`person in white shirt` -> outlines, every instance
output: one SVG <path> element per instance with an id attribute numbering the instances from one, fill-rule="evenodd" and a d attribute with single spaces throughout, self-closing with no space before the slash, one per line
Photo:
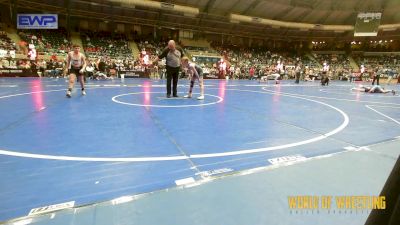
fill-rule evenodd
<path id="1" fill-rule="evenodd" d="M 93 77 L 94 75 L 94 71 L 95 69 L 92 63 L 90 62 L 89 62 L 85 70 L 88 77 Z"/>
<path id="2" fill-rule="evenodd" d="M 69 83 L 67 93 L 66 95 L 69 99 L 71 96 L 73 86 L 74 88 L 75 79 L 78 79 L 81 85 L 82 95 L 86 95 L 84 84 L 84 72 L 86 68 L 87 63 L 86 62 L 86 58 L 84 54 L 80 53 L 80 46 L 76 45 L 73 46 L 74 50 L 68 53 L 66 61 L 66 71 L 64 72 L 68 72 L 69 76 Z"/>
<path id="3" fill-rule="evenodd" d="M 273 80 L 274 78 L 275 84 L 279 84 L 280 72 L 280 70 L 283 70 L 283 62 L 282 64 L 279 60 L 278 63 L 276 67 L 275 68 L 275 72 L 267 75 L 260 78 L 260 82 L 263 81 L 268 83 L 268 79 L 272 78 Z"/>
<path id="4" fill-rule="evenodd" d="M 329 75 L 328 77 L 329 68 L 330 68 L 327 62 L 324 62 L 323 65 L 322 74 L 321 81 L 321 85 L 326 86 L 324 85 L 329 85 Z"/>
<path id="5" fill-rule="evenodd" d="M 220 79 L 225 79 L 226 72 L 226 68 L 227 66 L 225 61 L 223 60 L 225 59 L 221 59 L 220 62 L 219 67 Z"/>

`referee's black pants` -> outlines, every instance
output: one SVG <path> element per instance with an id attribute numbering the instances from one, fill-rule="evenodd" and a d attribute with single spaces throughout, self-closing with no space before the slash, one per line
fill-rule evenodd
<path id="1" fill-rule="evenodd" d="M 300 72 L 296 72 L 295 77 L 295 83 L 298 84 L 299 84 L 300 76 L 301 75 Z"/>
<path id="2" fill-rule="evenodd" d="M 379 85 L 380 73 L 379 75 L 375 75 L 373 79 L 372 85 L 376 84 L 375 83 L 375 79 L 377 81 L 377 85 Z"/>
<path id="3" fill-rule="evenodd" d="M 166 68 L 167 78 L 167 96 L 171 96 L 171 80 L 173 83 L 173 96 L 177 96 L 177 90 L 178 78 L 180 67 L 171 67 L 167 66 Z"/>

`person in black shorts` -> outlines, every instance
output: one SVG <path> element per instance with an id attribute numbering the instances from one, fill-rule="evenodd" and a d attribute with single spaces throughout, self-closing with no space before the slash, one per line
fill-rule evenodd
<path id="1" fill-rule="evenodd" d="M 166 58 L 166 62 L 167 84 L 167 98 L 171 98 L 171 80 L 173 83 L 173 97 L 178 97 L 177 93 L 177 89 L 178 79 L 181 63 L 181 59 L 184 55 L 183 51 L 180 47 L 176 47 L 174 40 L 170 40 L 168 43 L 168 47 L 164 49 L 162 53 L 153 61 L 153 64 L 157 62 L 159 60 L 163 58 Z"/>
<path id="2" fill-rule="evenodd" d="M 80 46 L 74 44 L 73 48 L 74 50 L 68 53 L 66 61 L 66 70 L 68 70 L 69 78 L 69 82 L 68 89 L 66 95 L 66 96 L 70 98 L 75 81 L 75 79 L 79 80 L 79 81 L 81 85 L 82 95 L 86 95 L 86 94 L 84 86 L 84 73 L 86 66 L 86 59 L 84 55 L 85 54 L 80 53 Z"/>

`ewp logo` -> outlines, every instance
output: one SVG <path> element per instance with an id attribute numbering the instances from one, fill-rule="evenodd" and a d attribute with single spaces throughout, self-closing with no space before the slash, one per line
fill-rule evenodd
<path id="1" fill-rule="evenodd" d="M 58 29 L 58 15 L 56 14 L 18 14 L 17 21 L 17 28 L 20 29 Z"/>

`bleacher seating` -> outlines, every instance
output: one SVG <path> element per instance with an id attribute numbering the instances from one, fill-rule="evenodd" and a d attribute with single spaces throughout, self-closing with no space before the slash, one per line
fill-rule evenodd
<path id="1" fill-rule="evenodd" d="M 18 33 L 21 39 L 22 40 L 29 44 L 34 44 L 39 54 L 41 53 L 50 54 L 56 53 L 63 54 L 71 49 L 72 45 L 65 28 L 61 28 L 54 30 L 22 30 Z"/>
<path id="2" fill-rule="evenodd" d="M 125 57 L 131 55 L 132 51 L 129 46 L 129 44 L 125 35 L 106 32 L 96 32 L 90 31 L 92 32 L 85 32 L 81 33 L 81 37 L 84 49 L 86 54 L 90 57 L 106 56 L 114 58 L 120 58 Z"/>
<path id="3" fill-rule="evenodd" d="M 12 50 L 16 50 L 16 44 L 7 36 L 6 32 L 2 31 L 0 31 L 0 49 L 9 51 Z"/>

